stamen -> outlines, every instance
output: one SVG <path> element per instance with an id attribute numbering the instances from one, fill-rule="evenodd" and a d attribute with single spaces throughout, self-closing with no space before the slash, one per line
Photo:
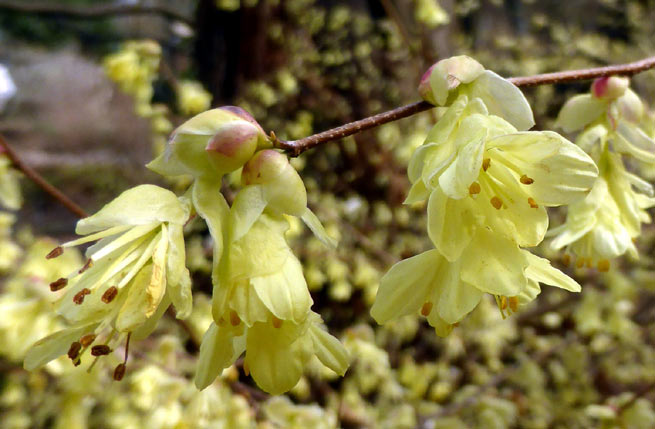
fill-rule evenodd
<path id="1" fill-rule="evenodd" d="M 503 297 L 496 295 L 494 295 L 494 298 L 496 302 L 498 308 L 500 312 L 503 319 L 507 318 L 506 317 L 502 303 L 502 299 Z M 505 306 L 506 308 L 506 304 L 505 302 Z"/>
<path id="2" fill-rule="evenodd" d="M 73 342 L 70 347 L 67 353 L 68 357 L 72 360 L 74 361 L 78 358 L 82 345 L 80 342 Z"/>
<path id="3" fill-rule="evenodd" d="M 481 187 L 479 183 L 475 182 L 473 182 L 469 187 L 469 195 L 473 195 L 478 194 L 481 192 Z"/>
<path id="4" fill-rule="evenodd" d="M 93 261 L 92 259 L 88 259 L 85 264 L 79 271 L 78 273 L 81 274 L 93 266 Z"/>
<path id="5" fill-rule="evenodd" d="M 593 262 L 591 258 L 588 258 L 586 261 L 586 267 L 589 268 L 593 268 Z"/>
<path id="6" fill-rule="evenodd" d="M 585 258 L 581 257 L 579 257 L 576 261 L 576 268 L 580 268 L 584 267 L 585 263 Z"/>
<path id="7" fill-rule="evenodd" d="M 237 326 L 239 325 L 241 321 L 237 313 L 233 310 L 231 310 L 230 313 L 230 324 L 233 326 Z"/>
<path id="8" fill-rule="evenodd" d="M 50 290 L 54 292 L 63 289 L 68 283 L 68 279 L 66 278 L 59 278 L 59 279 L 51 283 L 50 284 Z"/>
<path id="9" fill-rule="evenodd" d="M 247 361 L 244 360 L 243 365 L 243 370 L 245 375 L 248 376 L 249 376 L 250 373 L 249 368 Z"/>
<path id="10" fill-rule="evenodd" d="M 516 296 L 511 296 L 513 297 L 509 297 L 509 306 L 512 312 L 516 312 L 518 307 L 518 297 Z"/>
<path id="11" fill-rule="evenodd" d="M 95 340 L 96 336 L 95 334 L 88 334 L 83 336 L 82 336 L 79 341 L 80 342 L 82 346 L 87 347 Z"/>
<path id="12" fill-rule="evenodd" d="M 599 260 L 598 265 L 598 270 L 601 272 L 608 272 L 610 267 L 610 261 L 606 259 L 601 259 L 603 260 Z"/>
<path id="13" fill-rule="evenodd" d="M 531 197 L 529 197 L 528 200 L 528 204 L 529 204 L 531 208 L 537 208 L 539 207 L 535 200 Z"/>
<path id="14" fill-rule="evenodd" d="M 73 298 L 73 302 L 78 305 L 81 305 L 84 301 L 85 296 L 91 293 L 91 292 L 88 288 L 84 288 L 78 292 Z"/>
<path id="15" fill-rule="evenodd" d="M 112 351 L 110 347 L 107 345 L 96 345 L 91 348 L 91 354 L 94 356 L 99 356 L 108 355 Z"/>
<path id="16" fill-rule="evenodd" d="M 506 296 L 501 296 L 500 299 L 500 304 L 501 310 L 505 310 L 506 309 L 508 305 L 508 301 Z"/>
<path id="17" fill-rule="evenodd" d="M 123 378 L 125 374 L 126 370 L 126 365 L 125 363 L 121 363 L 116 366 L 116 367 L 113 374 L 113 379 L 116 381 L 121 381 Z"/>
<path id="18" fill-rule="evenodd" d="M 433 303 L 429 301 L 423 304 L 421 308 L 421 315 L 425 316 L 423 317 L 428 317 L 433 307 Z"/>
<path id="19" fill-rule="evenodd" d="M 278 329 L 281 328 L 283 321 L 275 316 L 272 316 L 272 323 L 273 327 Z"/>
<path id="20" fill-rule="evenodd" d="M 564 254 L 562 257 L 562 262 L 565 266 L 569 266 L 571 262 L 571 256 L 568 254 Z"/>
<path id="21" fill-rule="evenodd" d="M 224 318 L 222 317 L 220 317 L 217 323 L 218 326 L 224 326 L 225 324 L 226 323 Z"/>
<path id="22" fill-rule="evenodd" d="M 483 159 L 482 167 L 484 172 L 488 171 L 487 170 L 490 166 L 490 162 L 491 162 L 490 158 L 487 158 Z"/>
<path id="23" fill-rule="evenodd" d="M 104 303 L 108 303 L 112 302 L 117 295 L 118 293 L 118 289 L 114 286 L 112 286 L 106 290 L 103 295 L 101 299 Z"/>
<path id="24" fill-rule="evenodd" d="M 497 196 L 493 196 L 490 201 L 492 205 L 495 209 L 500 210 L 502 207 L 503 203 L 501 199 Z"/>
<path id="25" fill-rule="evenodd" d="M 525 174 L 520 177 L 520 182 L 525 185 L 529 185 L 534 183 L 534 180 L 526 175 Z"/>
<path id="26" fill-rule="evenodd" d="M 46 255 L 46 259 L 52 259 L 60 256 L 63 254 L 64 250 L 61 246 L 58 246 L 55 248 L 50 252 Z"/>

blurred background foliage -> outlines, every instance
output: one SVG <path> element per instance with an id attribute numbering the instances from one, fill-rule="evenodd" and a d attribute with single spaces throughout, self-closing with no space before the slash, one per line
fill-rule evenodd
<path id="1" fill-rule="evenodd" d="M 559 255 L 544 248 L 542 253 L 584 285 L 581 295 L 548 288 L 531 306 L 504 321 L 493 302 L 486 301 L 445 340 L 412 315 L 381 328 L 368 315 L 381 275 L 396 261 L 429 248 L 423 208 L 402 206 L 407 191 L 406 164 L 440 114 L 437 109 L 308 151 L 293 162 L 307 184 L 311 206 L 340 243 L 338 250 L 327 250 L 299 224 L 290 231 L 315 302 L 314 308 L 351 351 L 353 364 L 343 379 L 311 370 L 287 396 L 271 398 L 257 390 L 238 364 L 202 393 L 189 382 L 194 370 L 197 343 L 210 321 L 211 244 L 201 221 L 187 225 L 188 265 L 194 275 L 195 311 L 185 326 L 166 318 L 153 338 L 132 345 L 127 377 L 121 382 L 111 382 L 110 367 L 99 365 L 91 374 L 76 370 L 64 359 L 35 374 L 21 370 L 22 353 L 31 342 L 57 329 L 60 323 L 50 311 L 47 284 L 79 263 L 78 255 L 46 262 L 42 259 L 55 241 L 71 237 L 76 219 L 24 179 L 25 208 L 16 213 L 2 212 L 0 227 L 0 428 L 150 427 L 155 428 L 333 428 L 649 428 L 655 426 L 655 291 L 654 230 L 647 227 L 638 243 L 641 260 L 622 259 L 607 274 L 564 266 Z M 416 100 L 419 77 L 435 60 L 464 53 L 506 77 L 634 61 L 655 54 L 655 0 L 554 1 L 488 0 L 212 0 L 182 1 L 0 0 L 0 62 L 8 67 L 19 90 L 0 116 L 0 129 L 26 161 L 91 213 L 132 185 L 160 180 L 142 167 L 163 146 L 167 134 L 210 99 L 213 106 L 232 104 L 248 109 L 267 131 L 273 130 L 281 139 L 295 139 Z M 588 82 L 526 89 L 539 129 L 550 129 L 560 107 L 569 96 L 588 90 Z M 132 49 L 150 65 L 134 87 L 110 64 Z M 632 87 L 649 104 L 655 104 L 655 71 L 634 77 Z M 130 47 L 124 42 L 147 39 L 161 51 Z M 227 179 L 222 188 L 229 197 L 237 181 Z M 552 224 L 561 224 L 563 212 L 552 210 Z M 184 184 L 166 183 L 175 190 Z"/>

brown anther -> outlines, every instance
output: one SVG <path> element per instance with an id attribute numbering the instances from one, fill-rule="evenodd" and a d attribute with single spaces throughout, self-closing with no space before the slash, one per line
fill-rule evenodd
<path id="1" fill-rule="evenodd" d="M 584 267 L 585 263 L 585 258 L 581 257 L 579 257 L 576 261 L 576 268 L 580 268 Z"/>
<path id="2" fill-rule="evenodd" d="M 472 195 L 479 194 L 481 191 L 481 187 L 479 183 L 475 182 L 473 182 L 469 187 L 469 194 Z"/>
<path id="3" fill-rule="evenodd" d="M 528 204 L 529 204 L 531 208 L 537 208 L 539 207 L 535 200 L 531 197 L 529 197 L 528 200 Z"/>
<path id="4" fill-rule="evenodd" d="M 99 356 L 108 355 L 112 351 L 110 347 L 107 345 L 96 345 L 91 348 L 91 354 L 94 356 Z"/>
<path id="5" fill-rule="evenodd" d="M 482 167 L 483 171 L 485 171 L 485 173 L 490 166 L 490 162 L 491 162 L 490 158 L 485 158 L 484 160 L 483 158 Z"/>
<path id="6" fill-rule="evenodd" d="M 565 266 L 569 266 L 571 262 L 571 258 L 569 254 L 564 254 L 562 257 L 562 262 Z"/>
<path id="7" fill-rule="evenodd" d="M 506 309 L 508 305 L 508 301 L 506 296 L 501 296 L 500 299 L 500 306 L 501 310 L 505 310 Z"/>
<path id="8" fill-rule="evenodd" d="M 70 347 L 67 353 L 68 357 L 72 360 L 74 361 L 78 358 L 82 345 L 80 342 L 73 342 Z"/>
<path id="9" fill-rule="evenodd" d="M 610 267 L 610 261 L 606 259 L 603 259 L 598 261 L 598 271 L 603 272 L 608 272 Z"/>
<path id="10" fill-rule="evenodd" d="M 421 315 L 425 316 L 423 317 L 428 317 L 433 307 L 433 303 L 429 301 L 423 304 L 421 308 Z"/>
<path id="11" fill-rule="evenodd" d="M 118 293 L 118 289 L 114 286 L 112 286 L 106 290 L 100 299 L 105 303 L 109 304 L 108 303 L 112 302 L 117 295 Z"/>
<path id="12" fill-rule="evenodd" d="M 250 373 L 249 368 L 247 361 L 244 361 L 243 364 L 243 370 L 245 375 L 248 376 L 249 376 Z"/>
<path id="13" fill-rule="evenodd" d="M 77 358 L 79 359 L 73 361 L 74 366 L 76 367 L 80 365 L 81 363 L 81 359 Z"/>
<path id="14" fill-rule="evenodd" d="M 233 326 L 237 326 L 239 325 L 241 321 L 240 318 L 237 313 L 233 310 L 231 310 L 230 313 L 230 324 Z"/>
<path id="15" fill-rule="evenodd" d="M 116 381 L 121 381 L 123 378 L 125 374 L 126 370 L 126 365 L 125 363 L 121 363 L 116 366 L 116 367 L 113 374 L 113 379 Z"/>
<path id="16" fill-rule="evenodd" d="M 511 296 L 513 297 L 509 297 L 509 306 L 512 312 L 516 312 L 518 307 L 518 297 L 516 296 Z"/>
<path id="17" fill-rule="evenodd" d="M 459 322 L 457 322 L 451 325 L 454 327 L 459 327 L 460 323 Z"/>
<path id="18" fill-rule="evenodd" d="M 589 268 L 593 268 L 593 262 L 591 258 L 588 258 L 586 261 L 586 267 Z"/>
<path id="19" fill-rule="evenodd" d="M 526 175 L 525 174 L 520 177 L 520 183 L 524 184 L 525 185 L 529 185 L 534 183 L 534 180 Z"/>
<path id="20" fill-rule="evenodd" d="M 95 340 L 96 336 L 97 335 L 92 334 L 88 334 L 83 336 L 82 336 L 79 341 L 83 347 L 87 347 Z"/>
<path id="21" fill-rule="evenodd" d="M 220 326 L 225 326 L 226 322 L 224 318 L 222 317 L 220 317 L 217 323 L 219 327 Z"/>
<path id="22" fill-rule="evenodd" d="M 50 284 L 50 290 L 54 292 L 63 289 L 68 283 L 68 279 L 66 278 L 59 278 L 59 279 L 51 283 Z"/>
<path id="23" fill-rule="evenodd" d="M 499 210 L 502 208 L 503 203 L 501 199 L 499 197 L 495 196 L 493 197 L 492 197 L 490 201 L 492 206 L 496 209 Z"/>
<path id="24" fill-rule="evenodd" d="M 78 305 L 81 305 L 84 301 L 85 296 L 91 293 L 89 289 L 88 288 L 84 288 L 78 292 L 73 298 L 73 302 Z"/>
<path id="25" fill-rule="evenodd" d="M 278 329 L 281 328 L 283 321 L 275 316 L 272 316 L 272 323 L 273 327 Z"/>
<path id="26" fill-rule="evenodd" d="M 61 246 L 59 246 L 55 248 L 50 252 L 46 255 L 46 259 L 52 259 L 57 257 L 63 254 L 64 250 Z"/>
<path id="27" fill-rule="evenodd" d="M 93 266 L 93 262 L 92 259 L 88 259 L 85 264 L 78 272 L 80 274 L 81 274 Z"/>

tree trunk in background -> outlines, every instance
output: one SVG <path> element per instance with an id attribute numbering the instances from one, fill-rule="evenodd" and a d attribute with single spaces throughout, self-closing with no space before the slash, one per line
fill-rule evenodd
<path id="1" fill-rule="evenodd" d="M 229 103 L 238 92 L 238 88 L 242 81 L 257 79 L 267 73 L 266 58 L 268 19 L 270 15 L 270 10 L 266 2 L 251 8 L 243 7 L 235 11 L 227 11 L 217 8 L 214 0 L 200 0 L 196 13 L 196 35 L 194 55 L 198 69 L 198 76 L 214 97 L 214 105 Z"/>

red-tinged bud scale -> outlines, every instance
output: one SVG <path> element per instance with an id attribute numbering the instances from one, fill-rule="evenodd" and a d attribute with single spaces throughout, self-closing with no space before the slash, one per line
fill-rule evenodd
<path id="1" fill-rule="evenodd" d="M 595 80 L 594 81 L 591 86 L 591 92 L 594 97 L 608 100 L 615 99 L 623 95 L 628 87 L 630 79 L 622 77 L 612 76 L 610 77 L 602 77 Z"/>

